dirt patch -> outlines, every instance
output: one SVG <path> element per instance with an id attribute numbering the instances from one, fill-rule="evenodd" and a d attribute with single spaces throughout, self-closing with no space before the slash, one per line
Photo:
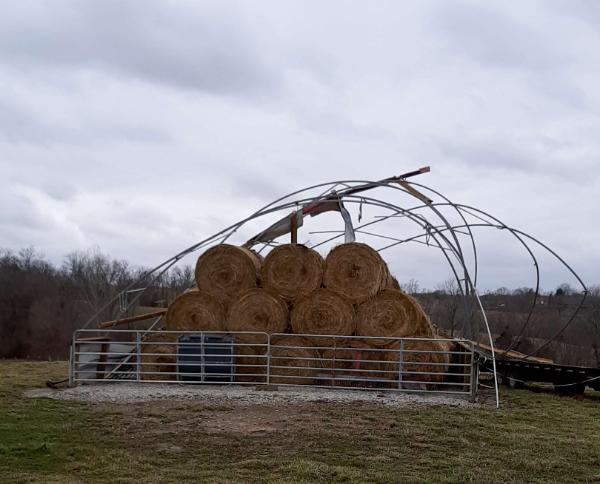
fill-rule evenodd
<path id="1" fill-rule="evenodd" d="M 285 387 L 269 391 L 259 390 L 248 387 L 222 387 L 208 386 L 198 387 L 155 384 L 105 384 L 80 386 L 64 390 L 34 389 L 24 392 L 27 397 L 41 397 L 89 403 L 94 410 L 121 417 L 120 421 L 127 422 L 122 428 L 114 430 L 126 437 L 130 434 L 141 432 L 161 445 L 167 445 L 166 453 L 177 452 L 172 448 L 183 445 L 177 441 L 177 436 L 193 433 L 215 436 L 222 435 L 253 437 L 289 432 L 337 433 L 354 432 L 361 428 L 374 430 L 389 425 L 385 420 L 377 418 L 378 410 L 387 407 L 405 407 L 412 408 L 425 405 L 473 406 L 468 401 L 444 396 L 422 396 L 411 394 L 383 393 L 363 391 L 327 390 L 304 388 L 291 390 Z"/>

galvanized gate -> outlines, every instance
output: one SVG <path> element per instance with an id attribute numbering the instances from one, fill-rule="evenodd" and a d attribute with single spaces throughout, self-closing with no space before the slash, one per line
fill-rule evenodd
<path id="1" fill-rule="evenodd" d="M 74 334 L 71 353 L 70 384 L 122 381 L 156 383 L 301 386 L 463 395 L 472 399 L 476 397 L 478 376 L 477 356 L 471 341 L 462 339 L 396 338 L 299 334 L 273 334 L 250 332 L 205 332 L 122 330 L 77 330 Z"/>

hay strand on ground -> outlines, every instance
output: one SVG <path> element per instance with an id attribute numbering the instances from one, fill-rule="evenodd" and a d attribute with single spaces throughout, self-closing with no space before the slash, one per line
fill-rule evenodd
<path id="1" fill-rule="evenodd" d="M 257 287 L 260 278 L 261 260 L 256 253 L 246 248 L 225 244 L 219 244 L 209 249 L 198 258 L 195 271 L 196 284 L 199 290 L 209 293 L 220 299 L 227 304 L 245 290 Z"/>
<path id="2" fill-rule="evenodd" d="M 380 290 L 387 286 L 389 278 L 389 272 L 386 264 L 379 254 L 373 249 L 365 244 L 353 242 L 336 246 L 326 257 L 323 281 L 325 287 L 334 290 L 348 298 L 353 304 L 358 304 L 375 295 Z"/>
<path id="3" fill-rule="evenodd" d="M 324 260 L 319 253 L 303 245 L 295 244 L 284 244 L 273 249 L 266 257 L 262 266 L 262 286 L 276 292 L 288 300 L 293 300 L 307 295 L 322 285 Z"/>
<path id="4" fill-rule="evenodd" d="M 166 316 L 166 329 L 174 331 L 225 331 L 225 311 L 221 302 L 214 296 L 200 290 L 193 290 L 180 295 L 169 305 Z"/>

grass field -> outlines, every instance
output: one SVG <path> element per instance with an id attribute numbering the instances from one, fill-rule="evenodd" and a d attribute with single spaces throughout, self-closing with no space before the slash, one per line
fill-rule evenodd
<path id="1" fill-rule="evenodd" d="M 600 397 L 591 394 L 582 400 L 517 390 L 502 391 L 503 408 L 497 411 L 489 404 L 474 408 L 436 407 L 390 408 L 374 405 L 300 404 L 286 407 L 262 406 L 247 407 L 209 406 L 191 402 L 169 401 L 123 405 L 87 405 L 43 399 L 23 398 L 22 393 L 25 389 L 44 385 L 46 378 L 66 376 L 67 366 L 62 362 L 46 363 L 0 361 L 0 482 L 423 482 L 600 482 Z"/>

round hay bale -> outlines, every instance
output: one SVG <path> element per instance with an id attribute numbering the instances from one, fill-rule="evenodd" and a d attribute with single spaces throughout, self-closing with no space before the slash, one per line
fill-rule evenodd
<path id="1" fill-rule="evenodd" d="M 355 330 L 356 319 L 354 307 L 348 299 L 332 290 L 324 288 L 320 288 L 296 302 L 291 313 L 291 325 L 294 333 L 299 334 L 336 335 L 349 336 L 353 334 Z"/>
<path id="2" fill-rule="evenodd" d="M 272 333 L 282 333 L 286 331 L 288 324 L 288 318 L 289 314 L 287 306 L 283 300 L 268 290 L 260 288 L 256 288 L 245 291 L 230 306 L 226 322 L 226 330 L 234 332 L 240 332 L 244 331 Z"/>
<path id="3" fill-rule="evenodd" d="M 416 300 L 401 291 L 394 289 L 384 289 L 375 296 L 364 302 L 357 309 L 357 335 L 363 336 L 395 338 L 413 336 L 432 336 L 429 320 Z M 365 340 L 366 344 L 377 346 L 388 346 L 392 341 L 381 338 Z"/>
<path id="4" fill-rule="evenodd" d="M 272 337 L 271 342 L 270 375 L 270 382 L 273 384 L 301 384 L 308 385 L 313 384 L 317 371 L 311 368 L 318 366 L 318 362 L 314 359 L 318 358 L 318 354 L 315 350 L 308 348 L 296 348 L 297 346 L 304 347 L 313 345 L 313 343 L 301 337 L 290 335 Z"/>
<path id="5" fill-rule="evenodd" d="M 200 291 L 207 292 L 220 299 L 226 304 L 245 290 L 257 287 L 260 276 L 261 261 L 256 253 L 246 248 L 225 244 L 220 244 L 209 249 L 198 258 L 195 271 L 196 284 Z"/>
<path id="6" fill-rule="evenodd" d="M 303 245 L 293 244 L 284 244 L 276 247 L 267 255 L 262 266 L 261 277 L 263 287 L 271 289 L 288 300 L 293 300 L 307 295 L 322 285 L 324 260 L 319 253 Z"/>
<path id="7" fill-rule="evenodd" d="M 390 274 L 389 275 L 386 286 L 387 289 L 392 289 L 401 290 L 400 284 L 396 278 Z"/>
<path id="8" fill-rule="evenodd" d="M 324 287 L 334 290 L 350 299 L 352 303 L 358 304 L 373 296 L 388 285 L 389 272 L 384 261 L 376 251 L 365 244 L 353 242 L 336 246 L 329 254 L 326 259 L 323 280 Z"/>
<path id="9" fill-rule="evenodd" d="M 311 346 L 317 347 L 316 351 L 318 359 L 313 365 L 316 369 L 314 375 L 319 377 L 317 381 L 319 385 L 348 386 L 352 384 L 350 378 L 352 375 L 353 357 L 352 342 L 350 338 L 318 337 L 320 338 L 305 338 Z"/>
<path id="10" fill-rule="evenodd" d="M 352 355 L 354 361 L 352 366 L 355 370 L 354 374 L 360 379 L 356 381 L 355 385 L 363 387 L 386 388 L 397 385 L 398 371 L 399 366 L 396 361 L 398 357 L 397 349 L 400 343 L 396 341 L 386 346 L 377 346 L 367 343 L 367 340 L 355 340 L 351 343 L 354 348 Z"/>
<path id="11" fill-rule="evenodd" d="M 364 302 L 358 307 L 357 314 L 357 335 L 361 336 L 376 337 L 388 337 L 395 338 L 404 337 L 412 334 L 414 325 L 414 319 L 408 308 L 413 309 L 412 304 L 400 291 L 392 289 L 385 289 L 376 295 Z M 374 346 L 385 346 L 393 342 L 393 340 L 385 339 L 364 339 L 365 345 Z"/>
<path id="12" fill-rule="evenodd" d="M 448 345 L 443 342 L 434 340 L 423 341 L 415 340 L 405 340 L 404 344 L 403 365 L 403 372 L 423 372 L 432 374 L 421 374 L 403 373 L 403 384 L 406 388 L 410 388 L 416 384 L 421 383 L 431 383 L 443 381 L 443 373 L 448 372 L 449 358 L 450 355 L 438 352 L 448 351 Z M 412 353 L 412 351 L 426 351 L 426 353 Z"/>
<path id="13" fill-rule="evenodd" d="M 421 313 L 421 319 L 416 331 L 412 336 L 429 337 L 434 338 L 439 336 L 443 338 L 444 336 L 439 334 L 431 320 L 424 311 L 420 305 L 419 306 Z"/>
<path id="14" fill-rule="evenodd" d="M 177 336 L 170 334 L 152 333 L 147 335 L 141 343 L 140 367 L 141 377 L 144 380 L 159 380 L 163 381 L 172 380 L 177 380 L 176 354 L 177 352 Z"/>
<path id="15" fill-rule="evenodd" d="M 433 338 L 435 334 L 433 326 L 429 318 L 417 300 L 413 297 L 405 293 L 403 293 L 410 303 L 415 314 L 410 317 L 414 317 L 417 322 L 414 331 L 410 336 L 414 336 L 427 337 Z"/>
<path id="16" fill-rule="evenodd" d="M 267 355 L 267 349 L 268 337 L 259 335 L 235 335 L 235 343 L 234 350 L 235 356 L 234 360 L 235 368 L 235 381 L 240 382 L 255 382 L 266 383 L 267 366 L 268 362 Z"/>
<path id="17" fill-rule="evenodd" d="M 282 299 L 265 289 L 255 288 L 244 292 L 230 307 L 226 322 L 226 330 L 234 332 L 246 331 L 272 333 L 282 333 L 287 329 L 289 312 L 286 304 Z M 237 334 L 235 338 L 236 345 L 235 349 L 236 355 L 236 381 L 242 382 L 257 381 L 264 382 L 266 377 L 266 346 L 253 346 L 267 344 L 267 336 L 258 334 Z"/>
<path id="18" fill-rule="evenodd" d="M 205 292 L 197 290 L 181 293 L 169 306 L 166 315 L 166 326 L 167 330 L 176 331 L 225 331 L 225 311 L 221 302 L 215 297 Z"/>

